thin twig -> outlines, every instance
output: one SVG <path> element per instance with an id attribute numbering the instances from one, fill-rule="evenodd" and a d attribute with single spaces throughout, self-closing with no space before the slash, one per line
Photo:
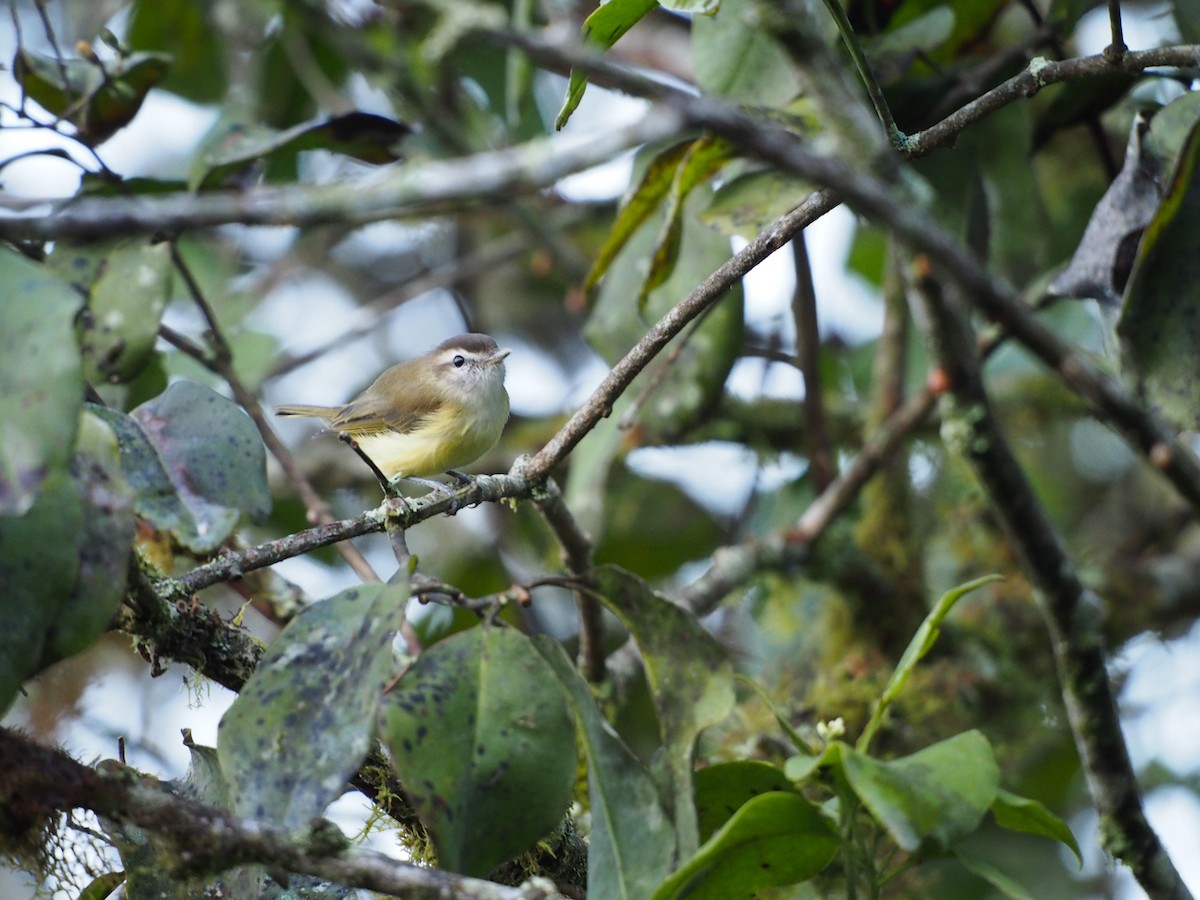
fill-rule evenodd
<path id="1" fill-rule="evenodd" d="M 573 414 L 550 441 L 532 458 L 520 460 L 514 465 L 513 474 L 522 474 L 533 480 L 542 480 L 600 420 L 611 413 L 612 405 L 630 383 L 660 351 L 694 319 L 726 295 L 729 288 L 773 252 L 786 244 L 800 230 L 836 206 L 837 201 L 831 192 L 823 191 L 813 194 L 797 207 L 780 218 L 705 279 L 701 284 L 657 321 L 638 342 L 613 368 L 585 404 Z"/>
<path id="2" fill-rule="evenodd" d="M 586 577 L 592 568 L 593 545 L 589 536 L 585 534 L 567 506 L 560 490 L 553 479 L 548 479 L 542 491 L 535 495 L 535 505 L 555 535 L 562 549 L 565 568 L 574 576 Z M 597 684 L 603 681 L 606 673 L 603 609 L 596 597 L 575 587 L 574 592 L 579 619 L 579 664 L 585 678 Z"/>
<path id="3" fill-rule="evenodd" d="M 818 492 L 824 490 L 837 475 L 831 443 L 825 422 L 823 394 L 819 373 L 820 359 L 820 339 L 815 288 L 804 233 L 802 232 L 793 237 L 792 244 L 796 282 L 792 303 L 792 309 L 796 335 L 797 356 L 805 387 L 803 407 L 808 430 L 808 451 L 814 487 Z"/>
<path id="4" fill-rule="evenodd" d="M 523 477 L 492 475 L 475 477 L 472 483 L 450 491 L 432 493 L 413 500 L 388 499 L 378 508 L 366 511 L 354 517 L 317 526 L 246 549 L 225 554 L 192 570 L 180 578 L 168 581 L 165 588 L 171 596 L 186 597 L 208 586 L 241 577 L 244 573 L 356 537 L 384 531 L 388 517 L 396 517 L 403 527 L 407 528 L 434 516 L 484 502 L 493 502 L 503 498 L 527 499 L 533 493 L 534 483 Z"/>
<path id="5" fill-rule="evenodd" d="M 330 508 L 319 496 L 298 465 L 287 447 L 277 435 L 256 396 L 247 389 L 234 368 L 232 352 L 214 312 L 191 270 L 179 251 L 177 244 L 172 240 L 170 247 L 172 261 L 207 324 L 207 334 L 213 349 L 208 365 L 227 382 L 238 405 L 243 407 L 256 426 L 266 446 L 279 463 L 286 476 L 295 488 L 307 510 L 310 521 L 320 524 L 327 524 L 334 521 Z M 356 548 L 347 541 L 337 544 L 337 549 L 356 573 L 366 582 L 379 582 L 379 576 Z"/>
<path id="6" fill-rule="evenodd" d="M 53 51 L 55 59 L 64 88 L 64 93 L 70 94 L 72 87 L 63 55 L 57 40 L 56 35 L 47 11 L 45 2 L 35 2 L 34 5 L 42 24 L 44 33 L 50 46 Z M 16 18 L 15 3 L 13 9 L 14 20 Z"/>
<path id="7" fill-rule="evenodd" d="M 897 126 L 880 84 L 855 34 L 841 0 L 824 0 L 825 7 L 833 18 L 843 42 L 853 61 L 877 115 L 889 140 L 895 141 L 903 135 Z"/>
<path id="8" fill-rule="evenodd" d="M 1113 59 L 1118 59 L 1128 51 L 1123 36 L 1123 30 L 1120 0 L 1107 0 L 1111 34 L 1111 41 L 1104 51 L 1104 55 Z"/>

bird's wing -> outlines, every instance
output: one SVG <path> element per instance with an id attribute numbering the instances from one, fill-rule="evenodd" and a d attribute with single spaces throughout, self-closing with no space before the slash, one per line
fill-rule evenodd
<path id="1" fill-rule="evenodd" d="M 428 402 L 402 411 L 389 411 L 382 408 L 384 404 L 374 396 L 361 397 L 344 407 L 330 422 L 330 428 L 353 435 L 364 435 L 390 431 L 403 434 L 416 430 L 437 407 L 436 401 L 431 397 Z"/>

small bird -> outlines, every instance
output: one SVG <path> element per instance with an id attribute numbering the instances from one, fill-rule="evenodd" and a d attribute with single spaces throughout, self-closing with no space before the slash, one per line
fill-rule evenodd
<path id="1" fill-rule="evenodd" d="M 509 398 L 504 386 L 504 361 L 511 351 L 502 348 L 488 335 L 469 332 L 444 341 L 423 355 L 400 363 L 384 371 L 367 389 L 345 406 L 282 405 L 276 415 L 320 418 L 360 451 L 386 479 L 418 479 L 447 472 L 465 479 L 456 469 L 469 465 L 497 443 L 509 415 Z"/>

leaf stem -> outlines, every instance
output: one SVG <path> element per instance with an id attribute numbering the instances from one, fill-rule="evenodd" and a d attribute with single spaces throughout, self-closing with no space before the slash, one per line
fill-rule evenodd
<path id="1" fill-rule="evenodd" d="M 854 63 L 877 115 L 883 125 L 889 141 L 898 149 L 903 149 L 905 136 L 897 126 L 881 87 L 864 53 L 840 0 L 823 0 Z"/>

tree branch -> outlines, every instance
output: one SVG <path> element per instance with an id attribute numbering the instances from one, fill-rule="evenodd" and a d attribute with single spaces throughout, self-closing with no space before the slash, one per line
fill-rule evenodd
<path id="1" fill-rule="evenodd" d="M 109 239 L 124 235 L 159 232 L 174 233 L 224 224 L 273 225 L 359 224 L 401 217 L 425 217 L 476 207 L 485 201 L 509 198 L 515 193 L 547 187 L 565 176 L 605 162 L 636 145 L 676 136 L 681 128 L 676 116 L 657 109 L 633 125 L 597 133 L 565 135 L 531 141 L 520 146 L 450 160 L 385 168 L 361 178 L 317 186 L 260 187 L 244 192 L 181 193 L 153 196 L 77 199 L 44 216 L 0 216 L 0 240 L 55 240 L 68 237 Z"/>
<path id="2" fill-rule="evenodd" d="M 591 539 L 581 528 L 568 507 L 556 483 L 550 478 L 542 490 L 534 495 L 534 503 L 562 546 L 565 567 L 572 575 L 586 577 L 591 570 L 593 548 Z M 605 650 L 602 606 L 596 597 L 588 592 L 573 588 L 579 619 L 579 665 L 585 677 L 592 683 L 600 683 L 605 678 Z"/>
<path id="3" fill-rule="evenodd" d="M 823 391 L 819 378 L 820 355 L 820 340 L 816 293 L 804 233 L 794 236 L 792 243 L 796 282 L 792 303 L 793 316 L 795 324 L 797 354 L 805 386 L 803 408 L 808 430 L 808 452 L 815 489 L 822 492 L 836 476 L 836 466 L 825 422 Z"/>
<path id="4" fill-rule="evenodd" d="M 1101 840 L 1107 850 L 1128 866 L 1150 896 L 1183 898 L 1191 896 L 1144 814 L 1134 772 L 1122 734 L 1116 703 L 1109 682 L 1099 599 L 1082 584 L 1058 534 L 1024 474 L 995 417 L 985 390 L 965 313 L 956 307 L 930 278 L 918 282 L 931 325 L 933 348 L 947 378 L 954 408 L 943 427 L 973 467 L 1036 589 L 1048 624 L 1068 718 L 1101 820 Z"/>
<path id="5" fill-rule="evenodd" d="M 577 410 L 549 442 L 534 456 L 515 465 L 512 472 L 536 480 L 544 478 L 600 420 L 610 414 L 614 402 L 631 382 L 672 338 L 679 334 L 689 323 L 724 296 L 731 286 L 773 252 L 786 244 L 794 235 L 839 204 L 831 192 L 821 191 L 811 195 L 795 209 L 784 215 L 706 278 L 700 285 L 658 320 L 612 369 L 585 404 Z"/>
<path id="6" fill-rule="evenodd" d="M 450 513 L 465 506 L 507 498 L 522 499 L 532 496 L 535 483 L 529 478 L 498 475 L 476 476 L 473 483 L 451 491 L 437 491 L 414 500 L 386 501 L 379 507 L 350 518 L 315 527 L 243 550 L 226 554 L 195 569 L 178 579 L 168 581 L 172 595 L 186 597 L 206 587 L 240 577 L 244 572 L 259 568 L 352 538 L 385 530 L 388 518 L 394 518 L 403 529 L 442 513 Z"/>
<path id="7" fill-rule="evenodd" d="M 214 875 L 245 864 L 261 864 L 391 896 L 487 900 L 546 900 L 561 897 L 544 878 L 515 888 L 402 862 L 375 852 L 349 849 L 348 840 L 328 823 L 301 835 L 259 822 L 240 819 L 224 811 L 174 793 L 160 782 L 113 762 L 90 769 L 60 751 L 46 748 L 6 728 L 0 728 L 0 805 L 14 813 L 0 827 L 11 837 L 73 809 L 87 809 L 115 822 L 136 825 L 173 844 L 181 876 Z"/>

